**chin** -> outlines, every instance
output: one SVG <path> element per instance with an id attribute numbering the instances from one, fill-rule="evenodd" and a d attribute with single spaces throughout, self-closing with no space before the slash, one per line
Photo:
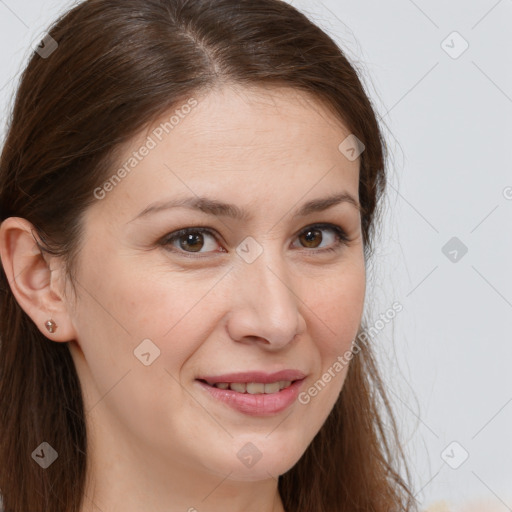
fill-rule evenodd
<path id="1" fill-rule="evenodd" d="M 261 461 L 253 467 L 244 469 L 237 467 L 236 469 L 232 468 L 228 469 L 228 473 L 231 472 L 229 479 L 231 480 L 247 482 L 254 482 L 268 480 L 272 478 L 276 479 L 281 475 L 287 472 L 294 464 L 285 467 L 281 464 L 265 464 Z"/>
<path id="2" fill-rule="evenodd" d="M 211 468 L 216 473 L 223 476 L 229 475 L 230 480 L 249 482 L 267 480 L 271 478 L 277 478 L 291 469 L 297 462 L 302 454 L 298 453 L 294 456 L 283 457 L 283 449 L 271 449 L 269 455 L 265 456 L 264 452 L 257 452 L 251 447 L 247 446 L 244 450 L 235 450 L 235 456 L 227 459 L 224 452 L 223 460 L 216 464 Z"/>

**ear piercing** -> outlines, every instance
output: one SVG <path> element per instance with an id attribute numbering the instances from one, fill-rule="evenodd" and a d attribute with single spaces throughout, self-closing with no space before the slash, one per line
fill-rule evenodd
<path id="1" fill-rule="evenodd" d="M 54 333 L 57 328 L 57 324 L 51 319 L 49 319 L 45 324 L 46 329 L 50 332 L 48 333 Z"/>

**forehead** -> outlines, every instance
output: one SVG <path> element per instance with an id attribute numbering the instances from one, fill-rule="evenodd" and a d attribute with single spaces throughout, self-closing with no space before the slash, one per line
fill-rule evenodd
<path id="1" fill-rule="evenodd" d="M 247 153 L 257 147 L 259 155 L 264 155 L 266 151 L 280 155 L 285 151 L 292 149 L 296 153 L 311 146 L 330 145 L 338 139 L 341 133 L 349 135 L 348 129 L 320 100 L 305 92 L 285 87 L 259 87 L 243 88 L 239 86 L 225 86 L 197 98 L 197 106 L 187 115 L 183 116 L 178 125 L 172 129 L 172 134 L 176 130 L 176 141 L 182 137 L 187 139 L 187 144 L 181 148 L 189 151 L 200 147 L 212 151 L 225 152 L 231 155 L 235 152 Z M 156 124 L 156 129 L 169 119 L 169 111 Z M 175 110 L 180 110 L 179 104 Z"/>
<path id="2" fill-rule="evenodd" d="M 152 200 L 181 195 L 214 195 L 219 199 L 257 202 L 263 198 L 275 198 L 286 204 L 287 193 L 294 202 L 311 190 L 312 197 L 321 192 L 347 191 L 358 198 L 359 160 L 349 161 L 337 147 L 351 133 L 340 119 L 330 111 L 328 107 L 310 94 L 284 87 L 276 88 L 228 86 L 216 89 L 206 94 L 192 96 L 175 105 L 152 124 L 139 132 L 131 141 L 118 150 L 116 166 L 112 170 L 112 178 L 117 173 L 123 176 L 110 189 L 100 208 L 116 207 L 131 213 L 137 208 L 142 209 Z"/>

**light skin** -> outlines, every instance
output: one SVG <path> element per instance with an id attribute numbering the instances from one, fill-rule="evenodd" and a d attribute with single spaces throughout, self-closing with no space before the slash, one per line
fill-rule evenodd
<path id="1" fill-rule="evenodd" d="M 283 512 L 276 479 L 295 465 L 325 421 L 343 387 L 346 367 L 305 405 L 297 401 L 280 413 L 264 417 L 248 416 L 208 396 L 195 380 L 198 375 L 257 370 L 269 372 L 295 368 L 307 374 L 300 391 L 307 391 L 352 344 L 362 317 L 366 281 L 360 210 L 348 201 L 300 217 L 294 214 L 308 201 L 345 193 L 358 200 L 359 160 L 349 161 L 337 148 L 350 132 L 323 104 L 306 94 L 286 88 L 246 88 L 226 86 L 195 97 L 198 103 L 119 184 L 85 211 L 83 245 L 76 264 L 75 295 L 58 258 L 42 257 L 35 247 L 30 224 L 22 218 L 7 218 L 0 227 L 0 255 L 17 301 L 49 340 L 68 343 L 83 390 L 89 439 L 87 485 L 82 512 L 113 511 L 198 512 Z M 132 220 L 152 203 L 190 196 L 203 196 L 236 205 L 249 216 L 245 221 L 183 208 L 166 209 Z M 159 348 L 161 354 L 146 367 L 133 352 L 147 338 Z M 250 235 L 263 252 L 249 264 L 235 250 Z M 210 227 L 211 233 L 196 234 L 192 241 L 185 236 L 163 245 L 158 242 L 180 228 Z M 236 454 L 250 441 L 263 456 L 251 468 L 243 464 Z M 120 165 L 147 139 L 153 126 L 129 142 L 120 156 Z M 342 228 L 349 241 L 340 243 L 331 227 L 315 228 L 308 238 L 308 228 L 319 222 Z M 53 335 L 43 327 L 50 315 L 59 327 Z"/>

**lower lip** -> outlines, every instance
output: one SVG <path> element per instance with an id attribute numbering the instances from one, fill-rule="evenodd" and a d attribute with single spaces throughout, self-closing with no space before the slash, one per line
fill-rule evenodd
<path id="1" fill-rule="evenodd" d="M 301 385 L 304 379 L 293 382 L 288 388 L 283 389 L 276 393 L 268 394 L 256 394 L 242 393 L 231 390 L 224 390 L 209 385 L 201 381 L 195 381 L 213 397 L 225 403 L 234 409 L 245 414 L 255 416 L 266 416 L 276 414 L 286 409 L 297 399 Z"/>

